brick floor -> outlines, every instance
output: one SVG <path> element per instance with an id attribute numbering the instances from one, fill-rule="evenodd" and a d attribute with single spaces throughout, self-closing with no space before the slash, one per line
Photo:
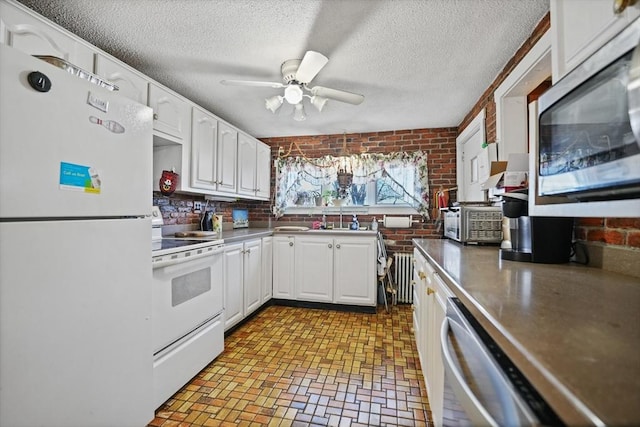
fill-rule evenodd
<path id="1" fill-rule="evenodd" d="M 430 425 L 430 413 L 423 379 L 411 329 L 412 325 L 411 308 L 407 305 L 398 305 L 389 314 L 379 308 L 378 314 L 370 314 L 276 306 L 268 307 L 225 339 L 225 351 L 156 411 L 156 417 L 149 425 L 154 427 L 185 426 L 423 426 Z"/>

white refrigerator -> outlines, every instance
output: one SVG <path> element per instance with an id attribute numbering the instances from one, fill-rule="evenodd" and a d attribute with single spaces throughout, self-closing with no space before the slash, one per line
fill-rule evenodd
<path id="1" fill-rule="evenodd" d="M 145 426 L 153 417 L 152 384 L 151 301 L 152 110 L 57 67 L 9 47 L 0 44 L 0 426 Z"/>

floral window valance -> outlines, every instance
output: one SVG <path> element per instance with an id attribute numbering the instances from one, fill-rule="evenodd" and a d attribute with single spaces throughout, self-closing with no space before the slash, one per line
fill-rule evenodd
<path id="1" fill-rule="evenodd" d="M 297 156 L 278 158 L 276 164 L 277 170 L 274 215 L 281 218 L 288 206 L 299 197 L 304 186 L 319 188 L 329 189 L 337 203 L 341 197 L 350 197 L 357 204 L 362 204 L 361 194 L 368 184 L 377 183 L 379 193 L 382 180 L 388 191 L 392 191 L 401 197 L 406 204 L 416 209 L 425 219 L 429 219 L 429 198 L 427 153 L 420 151 L 412 153 L 398 152 L 385 154 L 371 153 L 343 156 L 326 156 L 313 159 Z M 347 195 L 338 189 L 338 174 L 343 171 L 353 173 Z M 327 196 L 318 191 L 314 191 L 316 197 Z"/>

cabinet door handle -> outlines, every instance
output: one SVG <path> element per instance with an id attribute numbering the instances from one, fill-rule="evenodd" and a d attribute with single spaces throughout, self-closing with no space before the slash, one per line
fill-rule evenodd
<path id="1" fill-rule="evenodd" d="M 414 281 L 413 279 L 411 282 L 411 285 L 415 287 L 416 283 L 415 279 Z"/>
<path id="2" fill-rule="evenodd" d="M 340 249 L 340 244 L 337 244 L 336 247 L 338 249 Z"/>
<path id="3" fill-rule="evenodd" d="M 249 249 L 246 250 L 245 253 L 250 253 L 251 251 L 250 247 Z"/>
<path id="4" fill-rule="evenodd" d="M 328 248 L 331 249 L 332 248 L 332 244 L 328 244 Z"/>
<path id="5" fill-rule="evenodd" d="M 429 295 L 435 294 L 436 291 L 429 287 L 428 286 L 426 291 L 428 296 Z"/>
<path id="6" fill-rule="evenodd" d="M 419 270 L 418 275 L 421 280 L 424 280 L 426 278 L 426 274 L 422 271 L 420 271 Z"/>
<path id="7" fill-rule="evenodd" d="M 153 120 L 158 120 L 158 115 L 157 113 L 153 113 Z"/>
<path id="8" fill-rule="evenodd" d="M 289 246 L 293 246 L 294 245 L 293 242 L 289 242 Z"/>

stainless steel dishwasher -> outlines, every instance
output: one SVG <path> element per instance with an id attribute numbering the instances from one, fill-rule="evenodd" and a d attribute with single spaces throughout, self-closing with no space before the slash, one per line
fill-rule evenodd
<path id="1" fill-rule="evenodd" d="M 516 426 L 539 425 L 564 425 L 548 405 L 471 314 L 457 298 L 448 298 L 446 317 L 442 324 L 440 337 L 445 375 L 445 390 L 452 390 L 452 396 L 445 397 L 444 408 L 444 426 Z M 447 413 L 456 415 L 448 418 Z M 464 412 L 459 411 L 460 406 Z"/>

